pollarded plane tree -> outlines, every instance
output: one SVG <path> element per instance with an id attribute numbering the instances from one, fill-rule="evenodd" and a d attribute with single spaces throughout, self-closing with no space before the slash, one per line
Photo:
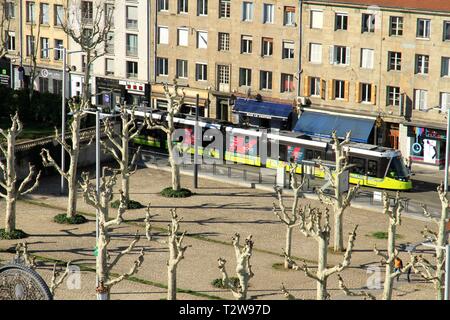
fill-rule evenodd
<path id="1" fill-rule="evenodd" d="M 77 103 L 73 101 L 68 102 L 72 117 L 70 125 L 70 129 L 71 135 L 69 144 L 66 139 L 63 140 L 59 133 L 57 128 L 55 128 L 55 139 L 63 148 L 65 152 L 69 154 L 69 166 L 64 172 L 62 169 L 52 157 L 48 149 L 43 148 L 40 153 L 44 166 L 55 168 L 57 172 L 67 180 L 68 190 L 68 202 L 66 212 L 66 219 L 68 222 L 72 221 L 76 218 L 80 218 L 82 222 L 84 220 L 81 215 L 77 214 L 77 186 L 78 161 L 80 150 L 90 145 L 95 137 L 94 135 L 86 146 L 81 146 L 80 128 L 82 120 L 88 115 L 85 111 L 87 105 L 85 102 Z"/>
<path id="2" fill-rule="evenodd" d="M 70 0 L 64 12 L 64 17 L 61 22 L 61 28 L 74 43 L 78 46 L 84 57 L 83 65 L 84 69 L 84 80 L 82 88 L 82 100 L 90 105 L 91 92 L 90 91 L 89 81 L 91 77 L 93 63 L 98 59 L 106 54 L 108 50 L 108 45 L 113 38 L 111 31 L 114 24 L 114 7 L 110 6 L 105 6 L 104 1 L 99 1 L 89 2 L 77 0 Z"/>
<path id="3" fill-rule="evenodd" d="M 282 193 L 282 188 L 275 186 L 274 189 L 276 193 L 278 201 L 278 208 L 273 202 L 273 213 L 277 216 L 280 221 L 286 225 L 286 245 L 285 249 L 287 256 L 291 256 L 292 238 L 292 232 L 294 228 L 299 225 L 298 219 L 299 203 L 299 199 L 304 197 L 302 192 L 302 188 L 304 184 L 303 180 L 299 185 L 298 179 L 296 174 L 297 164 L 290 164 L 289 170 L 291 179 L 290 184 L 293 191 L 294 196 L 292 205 L 289 211 L 284 204 Z M 284 264 L 284 268 L 290 268 L 290 266 L 287 258 L 285 258 Z"/>
<path id="4" fill-rule="evenodd" d="M 34 165 L 29 164 L 29 169 L 28 174 L 23 181 L 19 185 L 17 180 L 15 151 L 17 138 L 21 133 L 23 129 L 23 125 L 19 118 L 18 113 L 11 117 L 12 123 L 10 128 L 7 130 L 0 129 L 0 133 L 2 137 L 7 142 L 2 141 L 0 144 L 0 150 L 4 158 L 4 162 L 0 160 L 0 168 L 3 174 L 0 178 L 0 185 L 4 191 L 0 192 L 0 196 L 5 199 L 6 203 L 5 222 L 5 227 L 3 237 L 8 238 L 20 238 L 24 233 L 16 229 L 16 205 L 18 198 L 31 192 L 38 187 L 41 171 L 36 174 L 36 169 Z M 17 237 L 13 235 L 17 233 Z"/>
<path id="5" fill-rule="evenodd" d="M 116 182 L 116 174 L 114 173 L 108 177 L 106 173 L 108 169 L 104 168 L 98 194 L 94 185 L 90 182 L 88 173 L 82 173 L 82 180 L 80 184 L 82 189 L 84 199 L 87 204 L 95 208 L 98 212 L 98 235 L 96 265 L 96 274 L 98 281 L 97 293 L 99 296 L 100 300 L 109 300 L 112 287 L 116 284 L 138 272 L 139 267 L 141 266 L 144 260 L 144 249 L 142 248 L 138 257 L 134 262 L 129 271 L 113 278 L 111 272 L 123 256 L 133 251 L 140 237 L 137 232 L 134 239 L 127 248 L 119 252 L 111 262 L 110 259 L 110 251 L 108 248 L 111 238 L 110 227 L 120 225 L 123 221 L 123 215 L 126 210 L 126 204 L 124 195 L 120 191 L 120 203 L 115 219 L 107 220 L 107 215 L 109 203 L 112 196 L 114 186 Z"/>
<path id="6" fill-rule="evenodd" d="M 126 105 L 121 105 L 120 109 L 121 127 L 120 133 L 115 133 L 113 125 L 110 120 L 106 117 L 104 131 L 108 138 L 110 144 L 103 141 L 100 141 L 104 149 L 113 156 L 117 163 L 118 163 L 121 177 L 121 189 L 124 195 L 128 209 L 139 207 L 143 207 L 139 203 L 133 201 L 134 206 L 130 201 L 130 176 L 136 172 L 137 167 L 136 162 L 140 153 L 140 146 L 138 149 L 133 155 L 130 163 L 130 157 L 129 142 L 133 140 L 141 131 L 143 128 L 144 124 L 137 126 L 134 109 L 132 109 L 130 115 L 128 114 Z"/>
<path id="7" fill-rule="evenodd" d="M 236 261 L 236 275 L 239 281 L 240 282 L 236 285 L 231 281 L 226 270 L 226 260 L 220 257 L 218 260 L 219 269 L 222 275 L 222 282 L 224 286 L 230 290 L 236 300 L 246 300 L 249 286 L 249 281 L 254 275 L 250 261 L 253 251 L 253 247 L 254 243 L 252 239 L 252 235 L 250 235 L 245 239 L 245 243 L 243 247 L 240 246 L 240 234 L 236 233 L 232 239 L 232 242 L 235 253 Z"/>
<path id="8" fill-rule="evenodd" d="M 171 186 L 173 191 L 180 191 L 181 187 L 179 163 L 175 157 L 175 148 L 176 146 L 173 141 L 173 134 L 175 130 L 174 118 L 179 112 L 184 102 L 185 94 L 181 88 L 181 94 L 176 80 L 174 80 L 173 89 L 174 90 L 170 91 L 168 84 L 163 84 L 165 96 L 168 102 L 166 120 L 165 122 L 156 122 L 150 117 L 146 117 L 146 122 L 148 130 L 155 129 L 162 130 L 167 136 L 167 144 L 169 155 L 169 160 L 171 168 L 171 173 L 172 177 Z"/>
<path id="9" fill-rule="evenodd" d="M 302 270 L 308 278 L 314 279 L 317 283 L 317 292 L 316 294 L 317 300 L 324 300 L 329 299 L 329 295 L 327 291 L 327 281 L 330 276 L 343 270 L 349 266 L 351 262 L 351 257 L 356 237 L 357 224 L 349 236 L 346 252 L 345 251 L 342 263 L 341 263 L 332 267 L 327 266 L 328 247 L 330 236 L 329 213 L 328 208 L 323 212 L 317 208 L 313 208 L 309 205 L 307 205 L 299 211 L 299 227 L 301 232 L 307 237 L 312 237 L 318 242 L 318 263 L 316 272 L 312 272 L 304 260 L 300 266 L 284 253 L 289 262 L 294 270 Z"/>
<path id="10" fill-rule="evenodd" d="M 383 213 L 388 217 L 389 221 L 388 229 L 387 252 L 385 253 L 379 251 L 375 245 L 374 249 L 374 253 L 383 258 L 382 262 L 385 266 L 385 277 L 383 295 L 383 300 L 392 300 L 393 283 L 394 279 L 412 267 L 414 262 L 414 257 L 411 255 L 411 262 L 410 262 L 402 268 L 396 271 L 394 269 L 394 264 L 395 260 L 400 255 L 396 247 L 396 243 L 397 227 L 401 225 L 401 215 L 404 207 L 400 199 L 399 192 L 397 192 L 395 198 L 392 198 L 393 202 L 391 207 L 391 199 L 386 192 L 383 192 Z"/>
<path id="11" fill-rule="evenodd" d="M 333 247 L 335 252 L 340 252 L 344 251 L 343 226 L 343 215 L 345 210 L 349 207 L 359 188 L 359 184 L 350 188 L 347 193 L 342 192 L 342 186 L 343 178 L 347 173 L 351 167 L 348 161 L 348 150 L 346 150 L 346 146 L 350 143 L 351 131 L 347 132 L 345 139 L 341 143 L 335 130 L 332 135 L 334 154 L 335 152 L 335 169 L 333 170 L 323 164 L 323 162 L 319 161 L 321 169 L 324 170 L 326 178 L 330 183 L 333 194 L 326 194 L 322 189 L 318 189 L 319 200 L 324 204 L 333 208 L 334 218 L 334 243 Z"/>
<path id="12" fill-rule="evenodd" d="M 449 201 L 446 192 L 442 183 L 441 183 L 437 190 L 441 205 L 441 210 L 440 217 L 436 218 L 431 216 L 431 214 L 425 205 L 422 206 L 424 214 L 427 217 L 437 226 L 438 232 L 434 231 L 426 227 L 422 233 L 425 239 L 435 246 L 435 258 L 434 264 L 422 256 L 418 256 L 416 264 L 414 266 L 414 271 L 419 274 L 425 279 L 433 283 L 436 290 L 436 300 L 443 300 L 445 295 L 444 294 L 445 285 L 444 281 L 445 267 L 445 249 L 448 239 L 447 231 L 446 229 L 449 222 Z"/>

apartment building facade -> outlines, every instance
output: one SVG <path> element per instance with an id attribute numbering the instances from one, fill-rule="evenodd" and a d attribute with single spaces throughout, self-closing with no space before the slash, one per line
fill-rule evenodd
<path id="1" fill-rule="evenodd" d="M 14 70 L 14 88 L 20 88 L 26 86 L 31 86 L 36 90 L 43 92 L 51 92 L 57 94 L 61 94 L 62 90 L 62 71 L 63 63 L 61 50 L 54 50 L 62 47 L 66 47 L 68 39 L 61 26 L 64 18 L 64 14 L 65 0 L 53 0 L 31 1 L 17 0 L 19 1 L 12 2 L 16 4 L 16 29 L 12 35 L 14 39 L 10 38 L 10 45 L 14 56 L 13 60 Z M 35 60 L 36 66 L 36 75 L 33 83 L 31 83 L 32 73 L 34 64 L 33 60 Z"/>
<path id="2" fill-rule="evenodd" d="M 303 3 L 302 60 L 302 95 L 307 97 L 308 105 L 304 109 L 306 113 L 315 111 L 314 116 L 318 119 L 333 116 L 349 116 L 372 120 L 372 131 L 366 142 L 386 145 L 400 149 L 405 157 L 411 156 L 414 162 L 443 166 L 445 159 L 445 144 L 446 122 L 444 117 L 449 106 L 450 90 L 449 64 L 450 50 L 450 4 L 440 1 L 426 1 L 404 0 L 393 1 L 379 0 L 336 0 L 330 1 L 316 0 Z"/>
<path id="3" fill-rule="evenodd" d="M 280 1 L 268 0 L 239 1 L 221 0 L 159 0 L 152 2 L 151 10 L 153 23 L 151 60 L 154 66 L 151 71 L 152 95 L 152 107 L 164 108 L 165 101 L 162 88 L 163 83 L 172 83 L 173 79 L 184 89 L 186 96 L 184 112 L 195 113 L 196 96 L 199 95 L 199 114 L 216 119 L 232 121 L 233 107 L 236 115 L 246 116 L 250 124 L 266 126 L 271 126 L 277 121 L 280 126 L 280 118 L 274 119 L 271 114 L 258 113 L 259 106 L 281 108 L 291 111 L 298 93 L 298 76 L 300 52 L 299 33 L 299 1 L 289 0 Z M 253 104 L 253 112 L 245 108 Z M 236 109 L 242 105 L 241 111 Z"/>
<path id="4" fill-rule="evenodd" d="M 97 54 L 101 56 L 95 60 L 92 67 L 91 79 L 89 79 L 94 96 L 93 103 L 106 106 L 110 106 L 120 103 L 120 97 L 126 97 L 126 102 L 130 105 L 139 105 L 148 104 L 149 96 L 150 46 L 149 42 L 150 22 L 150 0 L 71 0 L 72 4 L 79 8 L 81 16 L 91 20 L 91 23 L 95 23 L 95 18 L 97 14 L 105 16 L 112 12 L 111 27 L 105 42 L 98 47 Z M 70 73 L 70 91 L 72 96 L 80 95 L 82 91 L 82 85 L 84 81 L 85 54 L 73 54 L 70 58 L 70 64 L 78 71 Z M 79 46 L 71 38 L 69 45 L 72 51 L 80 50 Z M 89 20 L 84 26 L 89 30 Z M 103 27 L 104 21 L 99 26 Z"/>

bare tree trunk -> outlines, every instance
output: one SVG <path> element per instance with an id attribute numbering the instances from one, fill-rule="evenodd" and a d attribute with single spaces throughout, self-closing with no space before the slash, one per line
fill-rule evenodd
<path id="1" fill-rule="evenodd" d="M 334 227 L 335 225 L 334 232 L 334 251 L 336 252 L 340 252 L 344 251 L 343 234 L 343 224 L 342 220 L 343 210 L 339 205 L 337 205 L 334 212 Z"/>
<path id="2" fill-rule="evenodd" d="M 169 265 L 168 268 L 168 286 L 167 299 L 170 300 L 176 300 L 177 288 L 177 274 L 176 276 L 177 270 L 177 266 L 175 265 Z"/>
<path id="3" fill-rule="evenodd" d="M 289 226 L 287 226 L 286 231 L 286 252 L 288 256 L 291 256 L 291 252 L 292 236 L 292 228 Z M 290 266 L 288 259 L 285 257 L 284 263 L 284 267 L 287 269 L 291 267 Z"/>
<path id="4" fill-rule="evenodd" d="M 327 277 L 323 275 L 327 267 L 328 243 L 327 239 L 322 238 L 318 238 L 318 268 L 317 272 L 319 280 L 317 283 L 317 300 L 325 300 L 328 298 L 327 287 Z"/>
<path id="5" fill-rule="evenodd" d="M 171 180 L 172 188 L 174 191 L 178 191 L 181 189 L 180 174 L 179 166 L 176 161 L 174 157 L 174 149 L 173 151 L 174 146 L 172 142 L 172 135 L 173 131 L 167 135 L 169 154 L 169 161 L 171 168 Z"/>
<path id="6" fill-rule="evenodd" d="M 388 235 L 388 261 L 386 261 L 385 280 L 384 285 L 383 296 L 383 300 L 392 300 L 393 280 L 392 274 L 394 271 L 394 261 L 395 257 L 393 255 L 395 251 L 395 245 L 396 225 L 394 224 L 389 224 Z"/>
<path id="7" fill-rule="evenodd" d="M 16 201 L 15 197 L 8 195 L 6 199 L 6 211 L 5 232 L 10 233 L 16 229 Z"/>

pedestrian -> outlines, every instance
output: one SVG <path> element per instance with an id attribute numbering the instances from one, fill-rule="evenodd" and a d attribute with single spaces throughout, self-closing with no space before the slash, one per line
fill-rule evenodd
<path id="1" fill-rule="evenodd" d="M 397 256 L 394 260 L 394 272 L 399 274 L 396 276 L 397 280 L 398 281 L 403 268 L 403 264 L 402 260 L 398 257 Z"/>
<path id="2" fill-rule="evenodd" d="M 411 265 L 408 269 L 407 274 L 407 280 L 409 284 L 411 282 L 410 277 L 412 267 Z"/>

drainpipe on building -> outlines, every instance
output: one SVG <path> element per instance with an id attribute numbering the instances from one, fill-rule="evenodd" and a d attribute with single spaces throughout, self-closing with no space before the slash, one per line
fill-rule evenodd
<path id="1" fill-rule="evenodd" d="M 302 67 L 302 38 L 303 40 L 302 32 L 303 28 L 302 27 L 302 15 L 303 11 L 302 4 L 303 4 L 302 0 L 299 0 L 299 49 L 299 58 L 297 86 L 297 96 L 301 96 L 301 87 Z"/>
<path id="2" fill-rule="evenodd" d="M 24 68 L 23 67 L 23 20 L 23 10 L 22 5 L 23 7 L 23 1 L 21 0 L 19 0 L 19 42 L 20 46 L 19 53 L 20 67 Z M 23 77 L 22 78 L 20 81 L 20 87 L 23 88 Z M 25 72 L 23 70 L 23 75 L 24 77 Z"/>

